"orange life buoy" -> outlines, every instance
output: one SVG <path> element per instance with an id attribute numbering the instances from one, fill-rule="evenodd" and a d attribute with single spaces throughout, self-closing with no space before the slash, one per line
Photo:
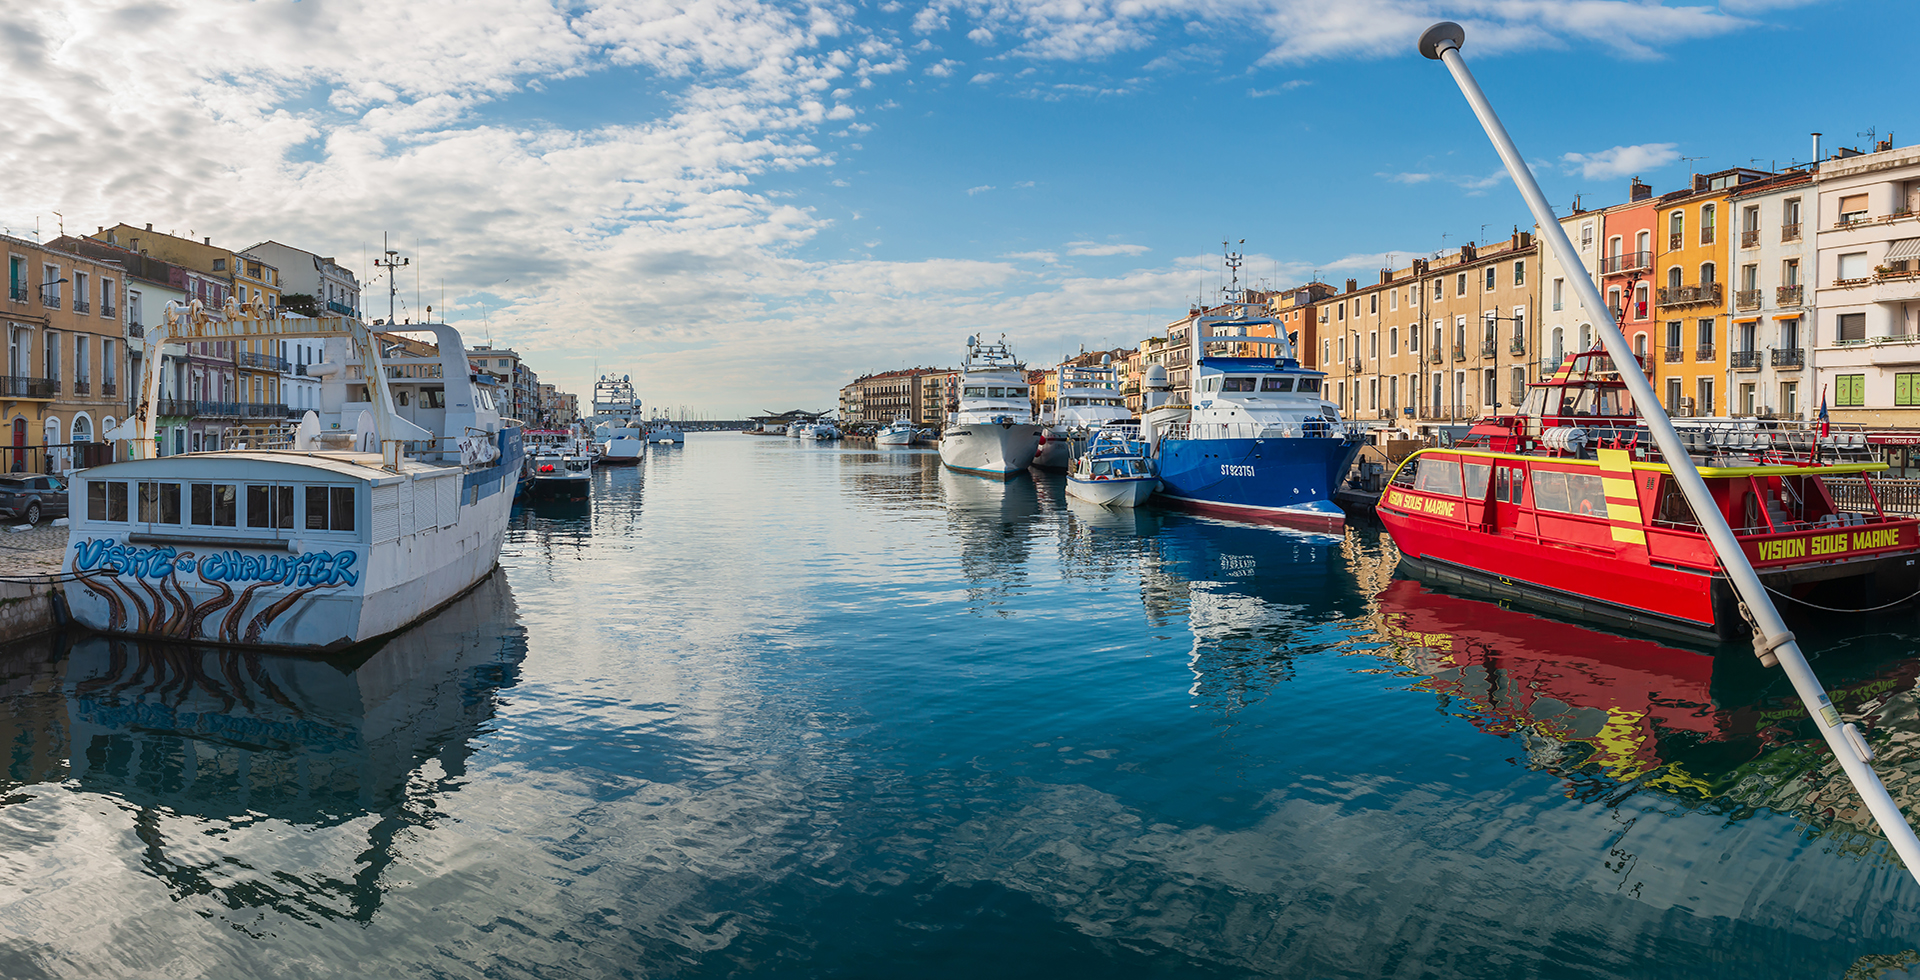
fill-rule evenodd
<path id="1" fill-rule="evenodd" d="M 1593 504 L 1590 499 L 1581 499 L 1579 511 L 1582 515 L 1593 516 L 1594 512 Z"/>

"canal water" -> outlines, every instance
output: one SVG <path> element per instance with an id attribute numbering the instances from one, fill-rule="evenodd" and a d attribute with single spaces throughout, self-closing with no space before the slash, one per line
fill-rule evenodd
<path id="1" fill-rule="evenodd" d="M 0 977 L 338 977 L 1902 977 L 1920 966 L 1920 889 L 1891 856 L 1781 680 L 1743 652 L 1695 650 L 1546 620 L 1396 579 L 1391 544 L 1375 531 L 1316 536 L 1153 510 L 1112 513 L 1067 502 L 1054 475 L 999 482 L 942 472 L 936 456 L 713 433 L 597 476 L 591 506 L 517 512 L 498 575 L 434 619 L 347 663 L 67 637 L 15 646 L 0 654 Z M 1836 701 L 1867 729 L 1895 797 L 1911 802 L 1920 761 L 1912 616 L 1805 628 Z"/>

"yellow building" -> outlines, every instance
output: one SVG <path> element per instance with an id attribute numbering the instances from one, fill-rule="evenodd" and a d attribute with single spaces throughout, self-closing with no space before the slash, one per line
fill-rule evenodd
<path id="1" fill-rule="evenodd" d="M 111 461 L 111 447 L 102 441 L 106 430 L 125 417 L 126 391 L 122 386 L 127 363 L 122 303 L 125 275 L 120 265 L 20 239 L 0 235 L 8 257 L 10 289 L 2 309 L 7 338 L 6 370 L 0 378 L 0 416 L 6 428 L 0 447 L 0 469 L 10 472 L 51 473 Z"/>
<path id="2" fill-rule="evenodd" d="M 1727 299 L 1725 283 L 1730 259 L 1728 200 L 1733 188 L 1771 176 L 1767 172 L 1735 168 L 1711 174 L 1695 175 L 1691 188 L 1662 196 L 1656 201 L 1655 314 L 1658 355 L 1653 357 L 1654 385 L 1670 414 L 1708 416 L 1727 413 L 1728 392 L 1721 390 L 1720 379 L 1727 373 Z"/>

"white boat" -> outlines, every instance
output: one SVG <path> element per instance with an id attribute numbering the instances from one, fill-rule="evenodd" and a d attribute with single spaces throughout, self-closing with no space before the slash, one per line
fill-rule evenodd
<path id="1" fill-rule="evenodd" d="M 537 502 L 586 500 L 590 497 L 593 451 L 588 441 L 570 429 L 566 430 L 529 430 L 523 434 L 526 441 L 526 460 L 522 481 L 525 498 Z"/>
<path id="2" fill-rule="evenodd" d="M 523 460 L 519 424 L 501 417 L 488 387 L 471 372 L 459 331 L 444 325 L 409 326 L 407 332 L 433 335 L 432 353 L 388 356 L 381 339 L 353 317 L 284 318 L 257 305 L 229 303 L 223 314 L 194 303 L 168 305 L 163 322 L 147 329 L 148 356 L 136 417 L 108 435 L 130 440 L 135 459 L 81 470 L 72 481 L 67 604 L 75 621 L 95 631 L 320 652 L 336 650 L 401 630 L 451 601 L 487 576 L 496 564 Z M 324 360 L 306 371 L 321 380 L 321 409 L 291 423 L 227 430 L 220 450 L 155 458 L 155 423 L 162 351 L 166 345 L 254 337 L 324 337 Z"/>
<path id="3" fill-rule="evenodd" d="M 943 465 L 955 470 L 1005 477 L 1029 467 L 1038 449 L 1041 429 L 1032 416 L 1024 370 L 1004 341 L 989 344 L 976 337 L 969 337 L 958 411 L 951 414 L 942 434 L 940 449 Z"/>
<path id="4" fill-rule="evenodd" d="M 1099 366 L 1063 364 L 1056 369 L 1056 396 L 1043 408 L 1042 421 L 1045 426 L 1041 446 L 1033 465 L 1044 468 L 1066 469 L 1072 461 L 1074 443 L 1085 443 L 1102 426 L 1110 422 L 1132 419 L 1122 393 L 1118 368 L 1112 365 L 1110 355 L 1104 355 Z"/>
<path id="5" fill-rule="evenodd" d="M 889 425 L 875 435 L 876 446 L 885 447 L 898 447 L 911 445 L 916 436 L 916 429 L 905 415 L 898 417 Z"/>
<path id="6" fill-rule="evenodd" d="M 685 433 L 668 419 L 661 417 L 656 417 L 645 424 L 646 442 L 658 444 L 681 444 L 685 442 Z"/>
<path id="7" fill-rule="evenodd" d="M 814 423 L 810 428 L 806 437 L 818 441 L 833 441 L 841 438 L 841 432 L 830 422 L 822 420 Z"/>
<path id="8" fill-rule="evenodd" d="M 1096 432 L 1088 442 L 1086 449 L 1073 463 L 1068 473 L 1066 491 L 1069 496 L 1091 503 L 1111 507 L 1135 507 L 1144 503 L 1159 488 L 1159 481 L 1137 424 L 1109 424 Z"/>
<path id="9" fill-rule="evenodd" d="M 598 452 L 600 465 L 631 465 L 639 463 L 644 458 L 646 441 L 641 424 L 637 420 L 640 403 L 630 382 L 630 376 L 615 377 L 604 375 L 595 383 L 592 403 L 593 415 L 589 420 L 592 426 L 594 447 Z"/>
<path id="10" fill-rule="evenodd" d="M 786 435 L 790 438 L 801 439 L 810 429 L 811 423 L 795 421 L 789 424 L 786 429 Z"/>

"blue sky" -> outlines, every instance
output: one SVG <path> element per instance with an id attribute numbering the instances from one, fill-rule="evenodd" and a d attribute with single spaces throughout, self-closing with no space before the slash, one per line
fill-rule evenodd
<path id="1" fill-rule="evenodd" d="M 1279 284 L 1369 277 L 1384 263 L 1531 225 L 1445 70 L 1412 52 L 1419 30 L 1439 18 L 1466 23 L 1470 61 L 1557 205 L 1614 203 L 1636 173 L 1666 192 L 1699 170 L 1805 161 L 1816 128 L 1830 147 L 1920 137 L 1895 87 L 1911 56 L 1869 39 L 1905 37 L 1920 21 L 1911 3 L 1760 0 L 1714 4 L 1515 0 L 1434 3 L 1381 0 L 1003 0 L 859 3 L 669 0 L 604 5 L 513 0 L 421 0 L 398 7 L 337 0 L 117 4 L 74 0 L 25 12 L 8 27 L 0 112 L 11 121 L 0 222 L 18 233 L 63 211 L 69 231 L 126 220 L 243 245 L 271 236 L 354 264 L 382 313 L 386 285 L 364 261 L 386 231 L 414 260 L 418 281 L 401 280 L 408 314 L 429 302 L 473 337 L 517 347 L 546 379 L 584 394 L 595 371 L 633 374 L 648 404 L 721 416 L 832 404 L 839 385 L 868 370 L 957 362 L 967 333 L 1003 333 L 1032 360 L 1138 340 L 1219 286 L 1219 242 L 1246 239 L 1247 278 Z"/>

